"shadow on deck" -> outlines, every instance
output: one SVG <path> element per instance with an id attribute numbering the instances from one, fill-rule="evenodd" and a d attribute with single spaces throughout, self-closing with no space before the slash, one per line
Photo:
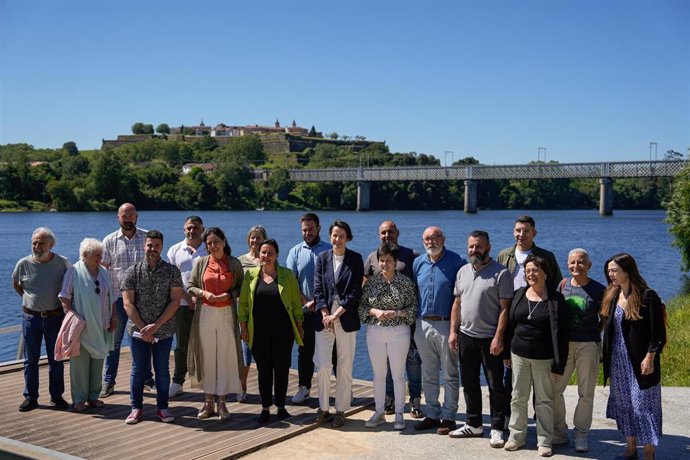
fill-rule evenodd
<path id="1" fill-rule="evenodd" d="M 156 419 L 155 392 L 144 394 L 144 416 L 141 423 L 131 426 L 123 423 L 130 411 L 129 387 L 128 383 L 131 366 L 129 350 L 123 347 L 119 373 L 119 381 L 114 394 L 105 400 L 106 407 L 79 413 L 57 410 L 49 406 L 47 366 L 40 366 L 40 408 L 26 413 L 16 411 L 21 400 L 24 384 L 21 364 L 0 366 L 0 436 L 41 448 L 69 455 L 91 459 L 118 459 L 129 458 L 166 459 L 215 459 L 236 458 L 316 428 L 313 420 L 318 404 L 316 382 L 312 388 L 312 396 L 307 405 L 291 405 L 289 396 L 286 408 L 293 417 L 281 422 L 275 416 L 275 407 L 268 425 L 258 425 L 257 418 L 262 406 L 258 394 L 257 372 L 254 366 L 250 369 L 248 384 L 248 403 L 236 403 L 232 394 L 228 399 L 228 408 L 231 415 L 230 421 L 222 422 L 216 417 L 205 420 L 197 420 L 197 413 L 203 402 L 203 394 L 197 390 L 190 390 L 187 382 L 183 394 L 171 399 L 169 407 L 176 420 L 175 424 L 163 424 Z M 353 380 L 353 406 L 348 415 L 358 412 L 373 403 L 372 382 Z M 15 458 L 26 458 L 14 442 L 0 440 L 0 458 L 14 453 Z M 297 387 L 297 372 L 291 369 L 288 394 L 293 394 Z M 70 401 L 69 376 L 69 363 L 65 362 L 65 399 Z M 38 450 L 30 457 L 37 458 L 51 458 L 50 452 L 41 454 Z M 331 389 L 334 395 L 335 382 L 332 378 Z M 171 354 L 171 371 L 173 366 Z"/>

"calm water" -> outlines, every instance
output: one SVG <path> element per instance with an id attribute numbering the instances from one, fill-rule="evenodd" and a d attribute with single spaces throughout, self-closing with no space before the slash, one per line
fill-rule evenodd
<path id="1" fill-rule="evenodd" d="M 582 246 L 590 252 L 593 262 L 592 277 L 603 283 L 603 263 L 612 254 L 622 251 L 630 252 L 636 259 L 647 282 L 667 301 L 681 289 L 683 273 L 680 269 L 680 256 L 678 250 L 671 246 L 672 237 L 668 234 L 663 211 L 616 211 L 613 217 L 601 217 L 593 211 L 529 211 L 537 223 L 537 244 L 554 252 L 564 273 L 568 250 Z M 484 211 L 471 216 L 458 211 L 362 212 L 344 212 L 320 212 L 324 238 L 328 226 L 336 217 L 346 220 L 352 227 L 354 238 L 347 246 L 365 256 L 378 245 L 377 228 L 382 219 L 394 219 L 401 232 L 400 243 L 422 251 L 421 234 L 428 225 L 438 225 L 445 231 L 447 248 L 465 255 L 467 234 L 476 228 L 488 231 L 492 240 L 492 255 L 496 255 L 500 249 L 513 244 L 512 231 L 513 224 L 520 211 Z M 30 238 L 34 228 L 47 225 L 56 233 L 58 241 L 55 251 L 75 262 L 78 258 L 78 245 L 84 237 L 102 238 L 117 228 L 116 214 L 112 213 L 27 213 L 23 214 L 0 214 L 0 233 L 6 235 L 0 254 L 0 307 L 0 327 L 20 324 L 20 298 L 11 287 L 11 274 L 17 260 L 30 253 Z M 281 246 L 280 262 L 284 261 L 290 247 L 300 241 L 299 211 L 259 211 L 229 212 L 216 211 L 199 213 L 207 226 L 219 226 L 225 230 L 235 256 L 246 252 L 246 232 L 251 225 L 261 224 L 266 227 L 270 237 L 275 238 Z M 161 230 L 165 237 L 165 249 L 182 239 L 182 221 L 191 212 L 147 211 L 140 214 L 138 225 L 143 228 Z M 362 329 L 359 333 L 354 373 L 354 377 L 370 379 L 372 374 Z M 19 333 L 0 334 L 0 362 L 14 359 Z"/>

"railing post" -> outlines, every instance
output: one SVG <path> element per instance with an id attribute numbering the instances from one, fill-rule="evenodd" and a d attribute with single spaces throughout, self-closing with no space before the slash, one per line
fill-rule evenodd
<path id="1" fill-rule="evenodd" d="M 370 182 L 358 181 L 357 184 L 357 211 L 362 211 L 370 209 L 370 192 L 371 184 Z"/>

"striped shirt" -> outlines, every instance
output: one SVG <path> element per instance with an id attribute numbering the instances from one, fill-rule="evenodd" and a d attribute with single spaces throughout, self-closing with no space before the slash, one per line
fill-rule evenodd
<path id="1" fill-rule="evenodd" d="M 106 236 L 103 241 L 103 254 L 102 265 L 107 268 L 111 278 L 114 289 L 117 294 L 114 298 L 121 298 L 121 287 L 127 268 L 145 259 L 145 248 L 146 230 L 137 228 L 135 235 L 130 239 L 125 236 L 120 229 Z"/>

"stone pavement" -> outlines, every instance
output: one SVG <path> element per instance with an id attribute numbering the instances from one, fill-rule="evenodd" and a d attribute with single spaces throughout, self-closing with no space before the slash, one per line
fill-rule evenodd
<path id="1" fill-rule="evenodd" d="M 392 425 L 393 416 L 387 416 L 390 422 L 373 429 L 366 429 L 363 422 L 371 416 L 371 410 L 365 410 L 350 417 L 344 429 L 336 430 L 325 427 L 318 428 L 249 455 L 246 459 L 383 459 L 388 460 L 417 458 L 425 460 L 440 459 L 540 459 L 536 451 L 536 430 L 534 422 L 530 423 L 527 446 L 516 452 L 507 452 L 502 449 L 493 449 L 488 444 L 488 389 L 484 386 L 484 418 L 485 438 L 453 439 L 430 432 L 419 433 L 413 430 L 414 420 L 406 413 L 407 427 L 403 432 L 394 431 Z M 656 459 L 690 460 L 690 388 L 671 387 L 662 389 L 664 434 L 657 451 Z M 590 451 L 582 454 L 575 452 L 571 441 L 570 446 L 555 446 L 553 458 L 612 459 L 622 451 L 625 441 L 616 428 L 615 421 L 606 419 L 605 412 L 608 395 L 608 388 L 597 387 L 595 396 L 593 424 L 589 439 Z M 577 388 L 571 385 L 565 392 L 568 420 L 572 423 L 572 415 L 577 399 Z M 458 422 L 464 419 L 464 403 L 461 389 Z"/>

